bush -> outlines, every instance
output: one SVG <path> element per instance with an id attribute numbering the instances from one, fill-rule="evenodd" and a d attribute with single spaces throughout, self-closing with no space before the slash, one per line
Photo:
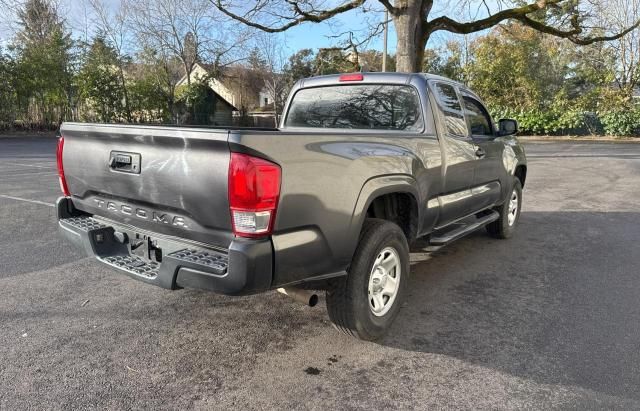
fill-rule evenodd
<path id="1" fill-rule="evenodd" d="M 640 107 L 631 105 L 608 108 L 598 113 L 588 112 L 575 108 L 552 108 L 545 110 L 541 109 L 521 110 L 498 108 L 492 110 L 495 119 L 504 118 L 512 118 L 518 121 L 520 133 L 524 135 L 587 135 L 600 134 L 616 136 L 640 136 Z"/>
<path id="2" fill-rule="evenodd" d="M 625 136 L 638 135 L 640 131 L 640 110 L 636 107 L 632 108 L 624 109 L 618 109 L 598 114 L 606 135 Z"/>
<path id="3" fill-rule="evenodd" d="M 516 114 L 516 118 L 521 126 L 522 131 L 531 134 L 555 134 L 557 130 L 556 119 L 555 113 L 536 109 L 537 110 L 526 111 L 522 111 L 518 114 Z"/>
<path id="4" fill-rule="evenodd" d="M 555 133 L 568 134 L 581 134 L 580 131 L 584 130 L 586 125 L 585 121 L 586 119 L 587 113 L 579 110 L 572 109 L 561 112 L 558 117 L 555 124 Z"/>
<path id="5" fill-rule="evenodd" d="M 186 85 L 181 87 L 176 90 L 176 104 L 180 113 L 181 118 L 180 123 L 185 124 L 204 125 L 213 124 L 212 118 L 215 110 L 216 98 L 212 90 L 205 84 L 199 82 Z"/>
<path id="6" fill-rule="evenodd" d="M 582 111 L 573 109 L 565 110 L 551 109 L 545 110 L 541 109 L 521 110 L 503 109 L 493 110 L 494 118 L 512 118 L 518 121 L 519 127 L 521 134 L 540 135 L 555 135 L 584 134 L 589 128 L 586 123 L 588 114 Z"/>

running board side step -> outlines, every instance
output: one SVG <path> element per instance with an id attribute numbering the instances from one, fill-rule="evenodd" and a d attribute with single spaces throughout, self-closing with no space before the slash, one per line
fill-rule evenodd
<path id="1" fill-rule="evenodd" d="M 441 246 L 450 243 L 486 225 L 499 219 L 499 213 L 495 211 L 492 211 L 488 214 L 478 218 L 475 221 L 467 223 L 458 223 L 453 225 L 460 225 L 460 227 L 444 232 L 438 236 L 438 234 L 434 235 L 430 238 L 430 245 L 435 246 Z"/>

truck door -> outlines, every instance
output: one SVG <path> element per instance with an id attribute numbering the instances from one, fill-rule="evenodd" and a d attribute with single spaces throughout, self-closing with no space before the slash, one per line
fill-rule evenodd
<path id="1" fill-rule="evenodd" d="M 503 143 L 495 141 L 496 136 L 494 127 L 488 112 L 482 103 L 472 94 L 463 91 L 461 92 L 465 114 L 470 132 L 471 139 L 476 146 L 477 161 L 475 161 L 475 170 L 471 190 L 475 211 L 491 206 L 500 200 L 501 194 L 501 185 L 505 172 L 502 160 Z"/>
<path id="2" fill-rule="evenodd" d="M 455 86 L 449 83 L 437 81 L 429 83 L 437 104 L 438 131 L 440 137 L 443 155 L 442 177 L 443 181 L 442 190 L 438 199 L 440 210 L 437 228 L 472 213 L 474 209 L 471 192 L 471 186 L 473 179 L 476 157 L 476 146 L 470 137 L 460 100 Z"/>

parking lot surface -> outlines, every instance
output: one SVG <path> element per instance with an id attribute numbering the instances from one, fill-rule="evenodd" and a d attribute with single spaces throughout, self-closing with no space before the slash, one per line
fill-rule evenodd
<path id="1" fill-rule="evenodd" d="M 0 409 L 139 408 L 168 409 L 346 409 L 471 408 L 478 409 L 549 408 L 640 408 L 640 144 L 594 143 L 528 143 L 529 171 L 524 193 L 525 202 L 517 234 L 511 240 L 493 240 L 480 231 L 433 254 L 412 253 L 411 293 L 389 335 L 379 343 L 365 343 L 339 334 L 330 324 L 322 301 L 316 308 L 303 307 L 274 292 L 246 297 L 229 297 L 191 290 L 169 291 L 144 284 L 99 265 L 70 248 L 57 233 L 53 204 L 59 193 L 55 163 L 54 138 L 0 138 Z"/>

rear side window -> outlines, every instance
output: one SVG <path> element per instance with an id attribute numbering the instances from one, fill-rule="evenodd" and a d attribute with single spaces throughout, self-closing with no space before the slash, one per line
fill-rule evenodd
<path id="1" fill-rule="evenodd" d="M 441 83 L 436 83 L 434 89 L 440 107 L 445 117 L 445 121 L 447 133 L 452 135 L 464 137 L 468 136 L 468 132 L 463 113 L 455 88 L 449 84 Z"/>
<path id="2" fill-rule="evenodd" d="M 285 121 L 285 127 L 338 128 L 363 129 L 397 130 L 418 132 L 423 130 L 423 123 L 419 98 L 415 88 L 403 85 L 374 85 L 360 84 L 358 85 L 341 85 L 304 89 L 299 90 L 294 96 Z"/>
<path id="3" fill-rule="evenodd" d="M 487 112 L 480 102 L 475 99 L 468 96 L 463 96 L 465 112 L 471 131 L 471 135 L 482 136 L 493 136 L 493 130 L 491 124 L 490 118 Z"/>

